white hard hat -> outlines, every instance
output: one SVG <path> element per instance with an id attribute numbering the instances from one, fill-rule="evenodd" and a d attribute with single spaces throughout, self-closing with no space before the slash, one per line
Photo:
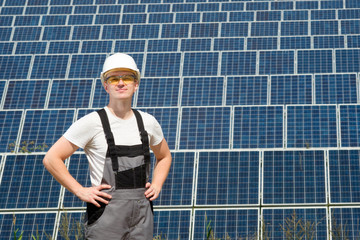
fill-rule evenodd
<path id="1" fill-rule="evenodd" d="M 104 61 L 103 69 L 101 73 L 101 80 L 103 84 L 105 80 L 105 75 L 108 71 L 113 70 L 129 70 L 135 73 L 136 77 L 137 77 L 137 81 L 140 81 L 140 72 L 133 58 L 130 56 L 126 54 L 122 53 L 116 53 L 106 58 L 105 63 Z"/>

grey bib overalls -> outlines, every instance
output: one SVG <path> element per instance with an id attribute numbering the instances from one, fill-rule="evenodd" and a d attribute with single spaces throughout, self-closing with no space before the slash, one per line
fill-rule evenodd
<path id="1" fill-rule="evenodd" d="M 87 240 L 112 239 L 127 240 L 132 239 L 151 240 L 153 237 L 153 217 L 152 204 L 145 196 L 145 185 L 148 180 L 150 169 L 150 156 L 148 135 L 144 128 L 143 122 L 139 112 L 133 109 L 139 129 L 142 145 L 127 146 L 115 145 L 114 139 L 105 109 L 100 109 L 98 113 L 101 119 L 108 146 L 108 149 L 104 166 L 104 171 L 102 180 L 102 184 L 108 184 L 113 187 L 108 190 L 103 190 L 113 196 L 108 205 L 98 202 L 102 206 L 99 208 L 92 204 L 87 203 L 87 222 L 85 235 Z"/>

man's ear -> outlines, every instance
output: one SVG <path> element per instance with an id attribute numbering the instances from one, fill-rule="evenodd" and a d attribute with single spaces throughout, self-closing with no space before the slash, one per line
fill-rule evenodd
<path id="1" fill-rule="evenodd" d="M 104 88 L 107 93 L 108 93 L 108 86 L 104 81 L 103 86 Z"/>

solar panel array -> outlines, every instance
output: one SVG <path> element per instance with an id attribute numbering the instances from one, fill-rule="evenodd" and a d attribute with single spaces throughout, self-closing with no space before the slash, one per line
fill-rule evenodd
<path id="1" fill-rule="evenodd" d="M 83 219 L 85 205 L 58 184 L 42 166 L 42 160 L 46 151 L 75 120 L 106 105 L 108 98 L 101 85 L 99 77 L 104 59 L 112 53 L 125 52 L 134 57 L 142 74 L 140 88 L 134 97 L 133 106 L 154 115 L 161 124 L 173 157 L 173 165 L 160 197 L 155 202 L 155 234 L 168 239 L 205 239 L 209 225 L 219 239 L 229 237 L 233 239 L 259 236 L 264 239 L 282 239 L 286 237 L 284 230 L 293 219 L 314 224 L 314 239 L 358 239 L 360 235 L 360 89 L 360 2 L 352 0 L 262 1 L 236 0 L 0 0 L 0 233 L 0 239 L 12 239 L 14 230 L 19 229 L 27 239 L 38 230 L 41 239 L 46 239 L 46 233 L 63 240 L 61 222 L 66 216 L 72 226 Z M 86 155 L 80 150 L 66 161 L 69 170 L 82 185 L 90 186 Z M 70 231 L 70 238 L 74 238 L 76 232 Z"/>

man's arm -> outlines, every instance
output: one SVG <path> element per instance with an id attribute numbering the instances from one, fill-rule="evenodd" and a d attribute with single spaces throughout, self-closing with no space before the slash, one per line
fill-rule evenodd
<path id="1" fill-rule="evenodd" d="M 151 146 L 151 148 L 157 160 L 155 166 L 153 173 L 152 183 L 147 183 L 146 186 L 147 189 L 144 195 L 152 201 L 156 199 L 158 197 L 162 187 L 168 175 L 171 166 L 172 158 L 168 145 L 165 139 L 163 139 L 161 143 L 155 146 Z"/>
<path id="2" fill-rule="evenodd" d="M 100 205 L 95 201 L 99 201 L 106 204 L 109 202 L 105 198 L 111 199 L 111 195 L 100 191 L 103 189 L 110 188 L 112 187 L 108 185 L 102 185 L 94 187 L 84 188 L 80 183 L 75 180 L 69 172 L 65 165 L 64 161 L 72 155 L 79 147 L 68 141 L 65 137 L 61 137 L 49 150 L 43 159 L 43 163 L 45 167 L 61 185 L 74 194 L 83 201 L 88 202 L 100 207 Z"/>

